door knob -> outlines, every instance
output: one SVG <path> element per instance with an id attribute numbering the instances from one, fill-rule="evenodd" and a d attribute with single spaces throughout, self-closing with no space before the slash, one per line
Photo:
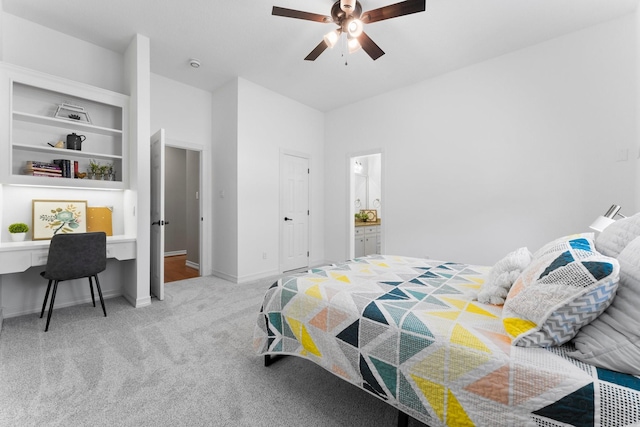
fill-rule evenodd
<path id="1" fill-rule="evenodd" d="M 287 221 L 293 221 L 293 219 L 286 217 L 284 217 L 284 220 Z"/>

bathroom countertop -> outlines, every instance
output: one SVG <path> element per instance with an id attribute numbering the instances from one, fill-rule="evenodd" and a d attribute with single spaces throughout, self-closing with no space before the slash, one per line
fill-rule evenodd
<path id="1" fill-rule="evenodd" d="M 367 222 L 359 221 L 355 221 L 355 226 L 358 227 L 367 226 L 371 226 L 380 225 L 381 223 L 381 219 L 376 220 L 378 221 L 365 221 Z"/>

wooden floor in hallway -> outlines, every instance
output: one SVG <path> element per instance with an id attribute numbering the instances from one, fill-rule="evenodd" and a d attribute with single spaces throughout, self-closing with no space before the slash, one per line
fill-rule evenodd
<path id="1" fill-rule="evenodd" d="M 168 256 L 164 258 L 164 271 L 165 283 L 177 281 L 201 276 L 198 270 L 190 267 L 186 265 L 186 255 L 177 255 L 175 256 Z"/>

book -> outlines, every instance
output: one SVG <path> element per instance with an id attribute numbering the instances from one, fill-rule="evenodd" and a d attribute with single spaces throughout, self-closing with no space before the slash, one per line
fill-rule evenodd
<path id="1" fill-rule="evenodd" d="M 54 159 L 53 162 L 54 164 L 59 165 L 61 170 L 62 170 L 62 177 L 67 178 L 73 178 L 71 167 L 71 161 L 67 159 Z"/>
<path id="2" fill-rule="evenodd" d="M 26 164 L 26 168 L 29 169 L 37 168 L 42 169 L 56 170 L 60 170 L 60 166 L 53 163 L 50 163 L 34 161 L 27 161 Z"/>
<path id="3" fill-rule="evenodd" d="M 28 175 L 39 176 L 62 177 L 62 172 L 61 168 L 57 165 L 51 163 L 32 161 L 27 161 L 24 169 L 24 173 Z"/>

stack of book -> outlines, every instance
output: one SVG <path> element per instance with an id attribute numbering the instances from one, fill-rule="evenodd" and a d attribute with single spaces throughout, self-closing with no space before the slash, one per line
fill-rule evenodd
<path id="1" fill-rule="evenodd" d="M 29 175 L 47 177 L 63 177 L 63 172 L 60 166 L 54 163 L 50 163 L 35 161 L 26 161 L 25 173 Z"/>
<path id="2" fill-rule="evenodd" d="M 72 163 L 71 160 L 65 159 L 55 159 L 54 158 L 53 163 L 59 166 L 62 172 L 62 177 L 67 178 L 74 178 L 72 167 Z"/>

